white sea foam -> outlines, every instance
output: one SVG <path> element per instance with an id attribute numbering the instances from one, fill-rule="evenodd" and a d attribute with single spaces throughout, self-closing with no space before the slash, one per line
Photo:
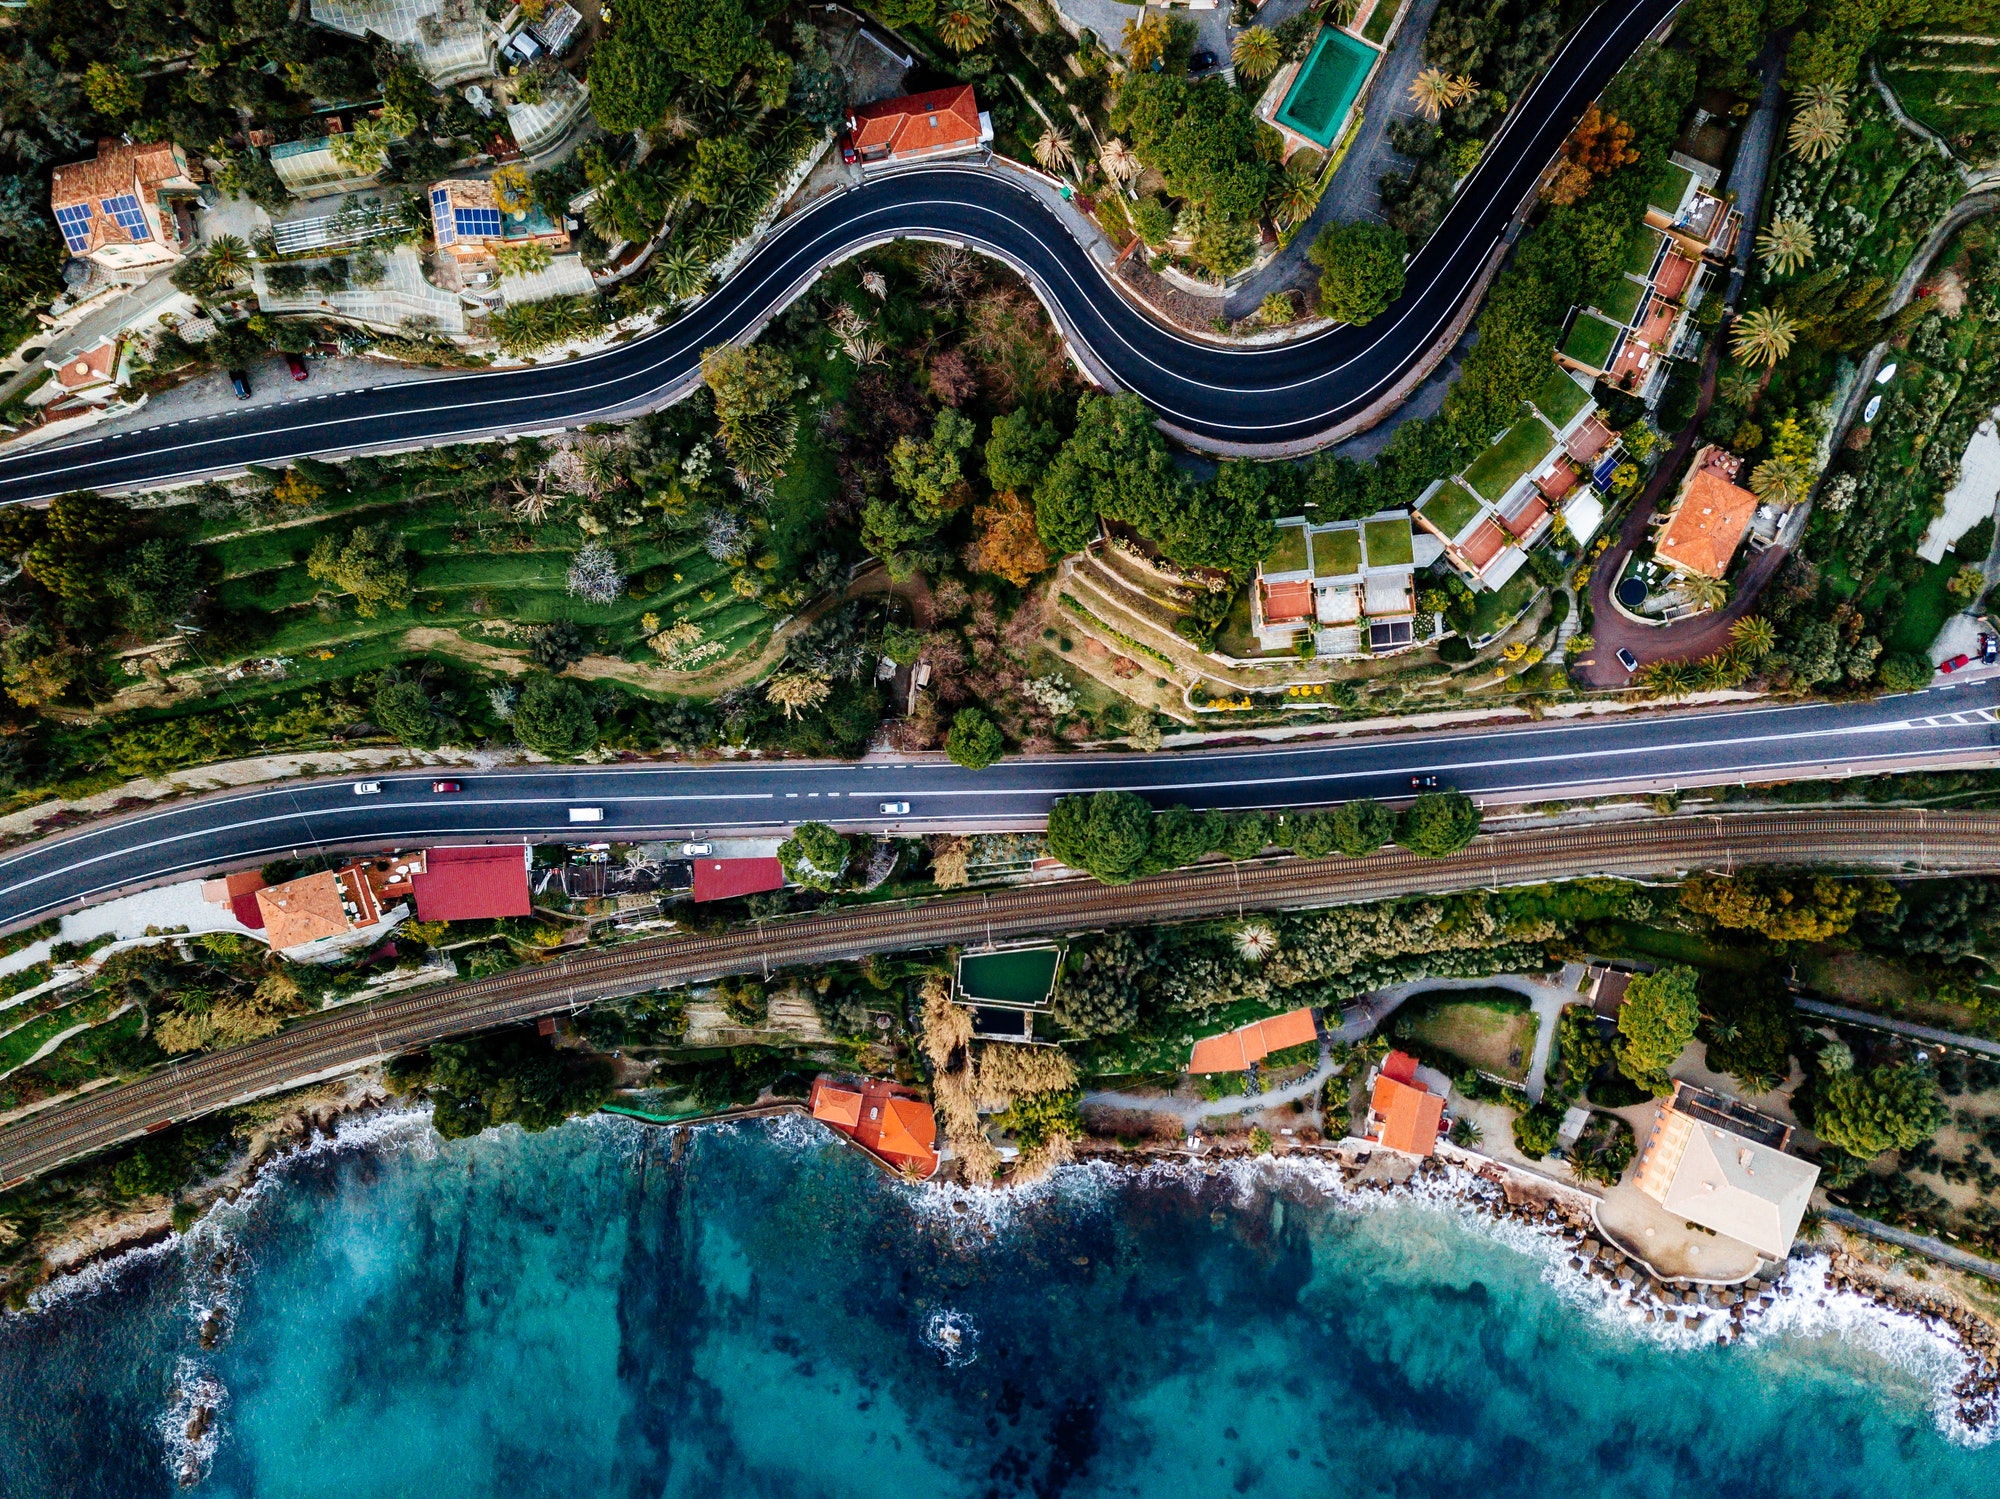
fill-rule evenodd
<path id="1" fill-rule="evenodd" d="M 155 1430 L 161 1441 L 167 1469 L 182 1487 L 190 1487 L 206 1477 L 220 1444 L 223 1432 L 222 1414 L 229 1402 L 229 1391 L 203 1362 L 185 1357 L 176 1365 L 174 1397 L 155 1419 Z"/>
<path id="2" fill-rule="evenodd" d="M 950 1308 L 939 1308 L 932 1311 L 925 1319 L 919 1335 L 921 1341 L 936 1352 L 945 1367 L 955 1369 L 970 1365 L 977 1361 L 980 1330 L 969 1315 Z"/>

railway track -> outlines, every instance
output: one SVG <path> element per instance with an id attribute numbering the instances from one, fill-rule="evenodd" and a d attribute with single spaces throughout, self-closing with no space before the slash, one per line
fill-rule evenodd
<path id="1" fill-rule="evenodd" d="M 1796 864 L 1896 873 L 1940 875 L 2000 871 L 2000 814 L 1858 809 L 1695 817 L 1487 836 L 1448 860 L 1428 860 L 1391 848 L 1364 859 L 1284 860 L 1193 867 L 1118 888 L 1080 881 L 930 900 L 865 906 L 758 924 L 715 935 L 653 939 L 400 998 L 353 1005 L 318 1015 L 266 1040 L 172 1064 L 146 1077 L 53 1107 L 0 1129 L 0 1181 L 7 1185 L 167 1125 L 347 1071 L 444 1038 L 579 1008 L 597 1000 L 751 972 L 846 960 L 873 952 L 989 942 L 1050 932 L 1187 920 L 1600 875 L 1630 876 Z"/>

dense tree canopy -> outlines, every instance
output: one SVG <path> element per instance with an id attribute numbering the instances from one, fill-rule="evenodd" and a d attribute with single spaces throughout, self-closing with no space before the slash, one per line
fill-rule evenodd
<path id="1" fill-rule="evenodd" d="M 1259 135 L 1269 129 L 1256 119 L 1250 99 L 1219 76 L 1195 82 L 1170 71 L 1129 74 L 1122 87 L 1114 124 L 1128 135 L 1141 156 L 1162 171 L 1173 193 L 1228 221 L 1253 221 L 1261 215 L 1274 172 Z"/>
<path id="2" fill-rule="evenodd" d="M 1143 872 L 1152 843 L 1152 814 L 1146 802 L 1130 792 L 1102 791 L 1088 797 L 1064 797 L 1050 810 L 1046 840 L 1051 854 L 1069 866 L 1087 871 L 1105 884 L 1126 883 Z"/>
<path id="3" fill-rule="evenodd" d="M 1004 739 L 1000 727 L 983 711 L 975 706 L 958 709 L 953 719 L 946 741 L 946 754 L 956 764 L 974 770 L 986 768 L 1001 758 L 1004 750 Z"/>
<path id="4" fill-rule="evenodd" d="M 1403 814 L 1399 822 L 1397 837 L 1403 846 L 1422 856 L 1440 858 L 1460 851 L 1476 837 L 1482 820 L 1477 806 L 1465 794 L 1454 791 L 1436 791 L 1422 793 Z"/>
<path id="5" fill-rule="evenodd" d="M 1650 974 L 1636 975 L 1628 985 L 1625 1003 L 1619 1014 L 1618 1069 L 1635 1083 L 1660 1095 L 1671 1089 L 1665 1073 L 1694 1036 L 1700 1019 L 1696 971 L 1676 964 Z"/>
<path id="6" fill-rule="evenodd" d="M 817 821 L 800 824 L 779 847 L 778 854 L 786 874 L 794 882 L 811 889 L 830 890 L 835 889 L 847 869 L 850 856 L 847 840 L 829 825 Z"/>
<path id="7" fill-rule="evenodd" d="M 1814 1099 L 1812 1129 L 1823 1141 L 1865 1161 L 1890 1149 L 1910 1149 L 1935 1134 L 1949 1115 L 1930 1070 L 1917 1065 L 1879 1066 L 1866 1072 L 1844 1071 L 1820 1080 Z"/>
<path id="8" fill-rule="evenodd" d="M 1402 293 L 1407 240 L 1399 230 L 1365 221 L 1348 224 L 1331 224 L 1321 232 L 1310 250 L 1310 261 L 1321 269 L 1320 308 L 1325 316 L 1358 325 L 1368 323 Z"/>
<path id="9" fill-rule="evenodd" d="M 597 722 L 579 684 L 544 674 L 531 675 L 522 689 L 514 710 L 513 727 L 521 742 L 529 748 L 548 755 L 562 757 L 581 753 L 597 743 Z"/>
<path id="10" fill-rule="evenodd" d="M 428 1052 L 395 1060 L 385 1074 L 393 1092 L 428 1095 L 433 1107 L 433 1125 L 445 1139 L 466 1138 L 511 1122 L 531 1132 L 546 1130 L 572 1116 L 593 1111 L 612 1096 L 615 1072 L 609 1060 L 592 1054 L 557 1049 L 538 1036 L 518 1029 L 468 1041 L 441 1043 Z"/>

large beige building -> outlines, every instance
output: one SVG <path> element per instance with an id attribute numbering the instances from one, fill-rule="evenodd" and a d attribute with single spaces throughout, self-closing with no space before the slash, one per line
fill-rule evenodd
<path id="1" fill-rule="evenodd" d="M 1746 1244 L 1772 1260 L 1786 1258 L 1816 1182 L 1819 1168 L 1784 1151 L 1792 1128 L 1736 1101 L 1679 1081 L 1672 1099 L 1663 1105 L 1638 1160 L 1632 1184 L 1674 1214 Z"/>

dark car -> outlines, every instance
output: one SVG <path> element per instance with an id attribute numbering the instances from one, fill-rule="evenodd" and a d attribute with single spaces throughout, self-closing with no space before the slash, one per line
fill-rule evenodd
<path id="1" fill-rule="evenodd" d="M 1615 657 L 1619 665 L 1629 674 L 1638 671 L 1639 664 L 1635 656 L 1626 648 L 1621 647 L 1615 652 Z"/>
<path id="2" fill-rule="evenodd" d="M 1218 60 L 1214 52 L 1200 49 L 1192 54 L 1189 61 L 1189 75 L 1200 75 L 1215 68 Z"/>
<path id="3" fill-rule="evenodd" d="M 248 399 L 251 394 L 251 389 L 246 372 L 233 369 L 227 372 L 236 396 L 240 399 Z"/>
<path id="4" fill-rule="evenodd" d="M 1979 642 L 1979 654 L 1982 664 L 1993 664 L 2000 659 L 2000 635 L 1982 632 Z"/>
<path id="5" fill-rule="evenodd" d="M 437 780 L 432 783 L 433 792 L 439 794 L 458 793 L 463 789 L 460 782 L 449 780 Z"/>
<path id="6" fill-rule="evenodd" d="M 1970 655 L 1962 653 L 1940 663 L 1938 671 L 1949 674 L 1969 664 L 1972 659 Z"/>
<path id="7" fill-rule="evenodd" d="M 1420 774 L 1411 776 L 1411 785 L 1413 789 L 1434 789 L 1440 784 L 1437 776 L 1433 774 Z"/>
<path id="8" fill-rule="evenodd" d="M 303 358 L 298 353 L 286 353 L 284 356 L 288 369 L 296 381 L 305 381 L 309 375 L 309 369 Z"/>

